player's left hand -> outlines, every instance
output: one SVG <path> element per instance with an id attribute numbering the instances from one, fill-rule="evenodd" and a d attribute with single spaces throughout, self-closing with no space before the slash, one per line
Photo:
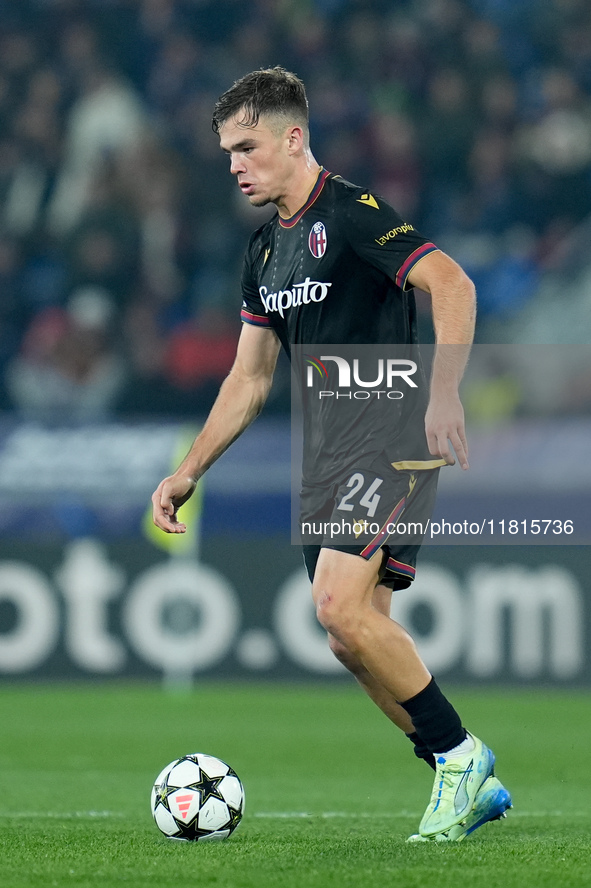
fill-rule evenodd
<path id="1" fill-rule="evenodd" d="M 452 451 L 452 446 L 462 470 L 469 469 L 468 457 L 468 446 L 465 432 L 464 411 L 459 397 L 456 393 L 443 396 L 431 397 L 425 416 L 425 427 L 429 451 L 434 456 L 438 456 L 444 459 L 448 465 L 455 465 L 455 460 Z"/>
<path id="2" fill-rule="evenodd" d="M 196 486 L 196 480 L 178 472 L 166 478 L 161 482 L 152 496 L 153 514 L 153 523 L 166 533 L 186 533 L 186 525 L 178 521 L 177 511 L 192 495 Z"/>

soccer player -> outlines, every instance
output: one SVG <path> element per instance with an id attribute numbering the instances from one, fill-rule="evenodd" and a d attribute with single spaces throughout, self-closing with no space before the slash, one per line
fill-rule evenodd
<path id="1" fill-rule="evenodd" d="M 381 198 L 320 167 L 310 150 L 305 85 L 293 74 L 278 67 L 253 72 L 238 81 L 218 99 L 212 123 L 240 189 L 254 207 L 274 203 L 278 213 L 251 236 L 245 259 L 242 282 L 242 328 L 234 364 L 197 439 L 177 471 L 160 483 L 152 498 L 155 524 L 168 534 L 186 531 L 176 513 L 192 494 L 200 477 L 260 413 L 269 392 L 280 348 L 341 343 L 413 345 L 417 338 L 413 286 L 431 294 L 436 343 L 429 397 L 417 452 L 392 461 L 388 452 L 379 464 L 381 488 L 367 502 L 383 504 L 385 516 L 411 509 L 415 501 L 432 503 L 439 466 L 455 464 L 452 448 L 462 469 L 469 468 L 463 414 L 458 389 L 474 334 L 475 288 L 459 266 L 396 214 Z M 414 577 L 417 546 L 396 544 L 383 529 L 368 543 L 339 545 L 327 538 L 303 547 L 319 622 L 327 630 L 330 647 L 387 717 L 410 737 L 417 755 L 435 769 L 434 789 L 414 840 L 458 841 L 484 823 L 502 816 L 512 800 L 494 774 L 494 755 L 482 741 L 465 730 L 457 713 L 423 663 L 409 634 L 389 616 L 392 591 L 408 587 Z M 337 486 L 307 484 L 304 476 L 302 515 L 331 515 L 343 501 L 343 490 Z M 365 470 L 370 467 L 356 439 L 349 465 Z"/>

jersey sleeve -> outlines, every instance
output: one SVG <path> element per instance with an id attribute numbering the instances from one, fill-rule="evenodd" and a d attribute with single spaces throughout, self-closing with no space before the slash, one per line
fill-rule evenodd
<path id="1" fill-rule="evenodd" d="M 393 208 L 379 197 L 367 192 L 358 190 L 347 195 L 341 202 L 339 217 L 342 233 L 358 256 L 391 277 L 401 289 L 409 289 L 408 277 L 414 266 L 427 255 L 439 249 L 416 230 L 413 225 L 403 220 Z"/>
<path id="2" fill-rule="evenodd" d="M 272 327 L 270 319 L 264 308 L 259 292 L 257 280 L 257 268 L 261 261 L 260 247 L 257 243 L 256 232 L 251 238 L 244 259 L 241 283 L 242 297 L 241 322 L 260 327 Z"/>

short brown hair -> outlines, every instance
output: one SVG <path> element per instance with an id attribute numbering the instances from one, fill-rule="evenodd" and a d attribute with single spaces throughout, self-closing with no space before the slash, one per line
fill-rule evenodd
<path id="1" fill-rule="evenodd" d="M 268 115 L 284 118 L 287 126 L 291 121 L 301 124 L 308 130 L 308 103 L 303 82 L 294 74 L 281 67 L 276 67 L 257 70 L 241 78 L 219 98 L 215 106 L 212 122 L 213 131 L 219 134 L 220 127 L 243 109 L 244 115 L 239 125 L 246 127 L 253 127 L 257 125 L 261 116 Z"/>

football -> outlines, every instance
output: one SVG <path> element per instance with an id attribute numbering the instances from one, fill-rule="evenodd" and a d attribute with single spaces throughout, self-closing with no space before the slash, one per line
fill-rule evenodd
<path id="1" fill-rule="evenodd" d="M 156 778 L 151 794 L 151 809 L 156 825 L 167 838 L 192 841 L 218 840 L 227 838 L 238 826 L 244 811 L 245 795 L 241 781 L 231 767 L 216 757 L 201 753 L 194 753 L 175 760 L 166 766 Z"/>

